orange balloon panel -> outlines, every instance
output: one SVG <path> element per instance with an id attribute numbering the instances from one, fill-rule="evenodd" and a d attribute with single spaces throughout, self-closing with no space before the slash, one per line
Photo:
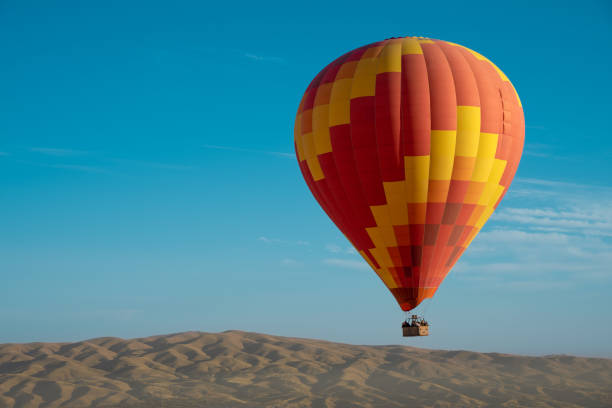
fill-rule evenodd
<path id="1" fill-rule="evenodd" d="M 391 38 L 356 49 L 335 60 L 319 73 L 307 88 L 299 107 L 295 125 L 295 145 L 300 167 L 307 184 L 320 205 L 392 292 L 403 310 L 413 309 L 424 299 L 432 296 L 444 278 L 492 213 L 506 192 L 517 169 L 524 143 L 524 116 L 518 95 L 506 76 L 491 62 L 481 55 L 458 44 L 420 37 Z"/>

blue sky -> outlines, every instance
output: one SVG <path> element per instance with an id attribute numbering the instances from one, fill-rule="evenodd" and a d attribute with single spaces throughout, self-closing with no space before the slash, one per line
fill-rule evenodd
<path id="1" fill-rule="evenodd" d="M 102 336 L 131 337 L 190 330 L 217 331 L 236 329 L 364 344 L 408 344 L 422 347 L 537 354 L 563 353 L 612 357 L 612 135 L 610 130 L 612 47 L 612 6 L 606 1 L 493 4 L 489 2 L 356 2 L 233 2 L 228 6 L 194 2 L 92 2 L 4 0 L 0 7 L 0 240 L 0 342 L 67 341 Z M 526 116 L 526 148 L 515 181 L 503 202 L 431 301 L 422 305 L 433 325 L 430 338 L 406 340 L 399 337 L 403 314 L 390 294 L 323 213 L 303 182 L 293 152 L 293 119 L 307 82 L 327 63 L 348 50 L 376 40 L 403 35 L 421 35 L 464 44 L 493 60 L 510 78 L 521 96 Z M 466 316 L 477 323 L 464 324 Z"/>

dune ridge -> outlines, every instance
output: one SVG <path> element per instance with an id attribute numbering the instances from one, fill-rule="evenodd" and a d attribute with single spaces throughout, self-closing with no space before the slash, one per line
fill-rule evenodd
<path id="1" fill-rule="evenodd" d="M 288 407 L 292 408 L 407 407 L 612 407 L 612 359 L 565 356 L 532 357 L 492 353 L 428 350 L 402 346 L 361 346 L 237 331 L 220 333 L 190 332 L 126 340 L 108 337 L 70 343 L 0 344 L 0 408 L 113 407 L 219 407 L 229 408 Z"/>

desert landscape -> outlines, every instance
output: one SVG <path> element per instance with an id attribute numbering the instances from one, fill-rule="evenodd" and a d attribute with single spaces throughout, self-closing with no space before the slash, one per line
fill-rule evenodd
<path id="1" fill-rule="evenodd" d="M 190 332 L 127 340 L 109 337 L 69 343 L 0 344 L 0 408 L 111 407 L 457 407 L 612 407 L 612 359 L 582 358 L 562 355 L 535 357 L 489 353 L 429 350 L 396 345 L 384 346 L 360 346 L 236 331 L 220 333 Z"/>

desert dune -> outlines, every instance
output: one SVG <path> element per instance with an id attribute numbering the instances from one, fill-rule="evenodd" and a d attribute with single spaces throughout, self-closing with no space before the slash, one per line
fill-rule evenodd
<path id="1" fill-rule="evenodd" d="M 612 359 L 584 358 L 561 355 L 536 357 L 489 353 L 429 350 L 403 346 L 361 346 L 236 331 L 219 333 L 191 332 L 127 340 L 116 338 L 99 338 L 73 343 L 0 344 L 0 408 L 113 407 L 242 407 L 246 408 L 269 407 L 552 407 L 612 407 Z"/>

